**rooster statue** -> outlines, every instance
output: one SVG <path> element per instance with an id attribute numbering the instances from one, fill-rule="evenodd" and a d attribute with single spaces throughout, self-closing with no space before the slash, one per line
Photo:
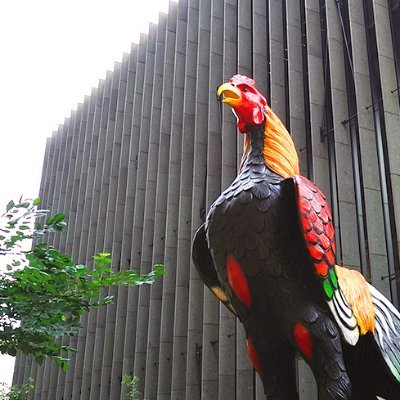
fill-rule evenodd
<path id="1" fill-rule="evenodd" d="M 197 230 L 193 244 L 193 260 L 201 279 L 221 302 L 240 319 L 246 331 L 248 353 L 256 371 L 261 377 L 268 400 L 286 400 L 299 399 L 296 385 L 294 359 L 299 352 L 311 368 L 316 379 L 319 400 L 371 400 L 380 396 L 388 400 L 400 400 L 400 314 L 386 298 L 366 281 L 359 272 L 335 265 L 335 245 L 332 215 L 325 196 L 312 182 L 299 174 L 298 157 L 291 138 L 281 121 L 269 107 L 265 98 L 256 88 L 253 79 L 236 74 L 226 83 L 220 86 L 217 93 L 224 103 L 230 106 L 237 118 L 239 131 L 245 135 L 244 151 L 238 176 L 210 207 L 206 222 Z"/>

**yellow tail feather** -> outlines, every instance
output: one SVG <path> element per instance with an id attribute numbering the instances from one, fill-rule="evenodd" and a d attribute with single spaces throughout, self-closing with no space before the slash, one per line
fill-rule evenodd
<path id="1" fill-rule="evenodd" d="M 357 271 L 336 265 L 335 269 L 338 279 L 340 287 L 353 312 L 360 329 L 360 334 L 363 335 L 369 332 L 374 332 L 374 324 L 375 310 L 372 302 L 372 298 L 369 289 L 368 284 L 362 274 Z"/>

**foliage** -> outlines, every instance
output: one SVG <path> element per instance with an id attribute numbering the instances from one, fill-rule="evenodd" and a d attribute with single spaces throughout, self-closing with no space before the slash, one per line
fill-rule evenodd
<path id="1" fill-rule="evenodd" d="M 141 394 L 139 390 L 138 389 L 139 378 L 136 376 L 131 376 L 126 374 L 122 376 L 122 383 L 126 388 L 126 400 L 140 400 L 140 396 Z"/>
<path id="2" fill-rule="evenodd" d="M 20 386 L 16 385 L 9 387 L 4 383 L 0 383 L 0 400 L 26 400 L 30 391 L 35 387 L 33 378 L 30 377 L 26 383 Z"/>
<path id="3" fill-rule="evenodd" d="M 18 349 L 26 354 L 32 354 L 38 364 L 42 363 L 45 356 L 51 356 L 65 372 L 68 367 L 68 359 L 63 356 L 72 348 L 61 345 L 57 338 L 67 335 L 72 336 L 76 335 L 80 327 L 80 318 L 83 312 L 113 302 L 109 296 L 99 300 L 100 289 L 112 285 L 137 285 L 153 283 L 156 277 L 164 274 L 163 266 L 155 265 L 149 274 L 140 276 L 135 270 L 123 270 L 116 272 L 112 271 L 110 253 L 101 253 L 94 257 L 94 268 L 89 268 L 83 265 L 76 265 L 69 255 L 60 252 L 46 243 L 35 244 L 31 250 L 23 251 L 21 245 L 23 241 L 49 233 L 60 232 L 66 225 L 64 213 L 46 219 L 43 225 L 38 221 L 47 215 L 48 210 L 38 210 L 39 199 L 31 201 L 21 199 L 19 203 L 10 202 L 7 206 L 7 211 L 0 222 L 0 254 L 5 261 L 7 271 L 2 272 L 0 263 L 0 352 L 15 355 Z"/>

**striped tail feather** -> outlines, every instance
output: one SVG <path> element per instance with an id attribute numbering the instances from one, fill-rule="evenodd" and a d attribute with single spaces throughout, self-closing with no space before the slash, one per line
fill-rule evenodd
<path id="1" fill-rule="evenodd" d="M 353 313 L 352 308 L 349 304 L 344 295 L 340 287 L 334 291 L 333 298 L 329 301 L 327 303 L 339 327 L 346 342 L 353 346 L 357 344 L 360 335 L 358 326 L 357 321 Z"/>
<path id="2" fill-rule="evenodd" d="M 368 285 L 375 311 L 374 324 L 374 331 L 373 335 L 385 361 L 391 372 L 398 382 L 400 382 L 400 313 L 389 300 L 376 289 L 372 285 Z"/>

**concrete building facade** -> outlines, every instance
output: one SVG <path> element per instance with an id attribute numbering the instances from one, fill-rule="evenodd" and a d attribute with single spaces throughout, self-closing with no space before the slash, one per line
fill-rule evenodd
<path id="1" fill-rule="evenodd" d="M 79 336 L 61 340 L 79 351 L 71 355 L 69 372 L 63 374 L 50 359 L 39 367 L 30 356 L 18 353 L 13 382 L 20 385 L 32 376 L 36 382 L 33 400 L 88 400 L 125 399 L 125 389 L 121 385 L 122 374 L 137 376 L 144 399 L 229 400 L 265 399 L 261 383 L 248 359 L 243 330 L 238 322 L 202 284 L 191 263 L 191 241 L 194 233 L 204 220 L 209 206 L 236 175 L 244 138 L 236 132 L 236 121 L 230 110 L 220 108 L 215 89 L 237 72 L 250 76 L 289 129 L 299 152 L 302 174 L 313 180 L 327 195 L 333 211 L 337 243 L 337 263 L 356 268 L 398 306 L 399 300 L 400 202 L 400 1 L 396 0 L 182 0 L 170 3 L 169 15 L 160 14 L 160 18 L 121 61 L 48 139 L 40 191 L 43 205 L 53 211 L 68 214 L 69 228 L 60 235 L 51 236 L 48 242 L 71 254 L 77 263 L 90 264 L 92 256 L 101 251 L 112 253 L 114 270 L 132 268 L 147 274 L 154 263 L 164 263 L 167 274 L 150 286 L 112 288 L 101 293 L 115 296 L 115 304 L 83 316 Z M 303 400 L 317 399 L 313 379 L 304 362 L 298 361 L 299 391 Z"/>

